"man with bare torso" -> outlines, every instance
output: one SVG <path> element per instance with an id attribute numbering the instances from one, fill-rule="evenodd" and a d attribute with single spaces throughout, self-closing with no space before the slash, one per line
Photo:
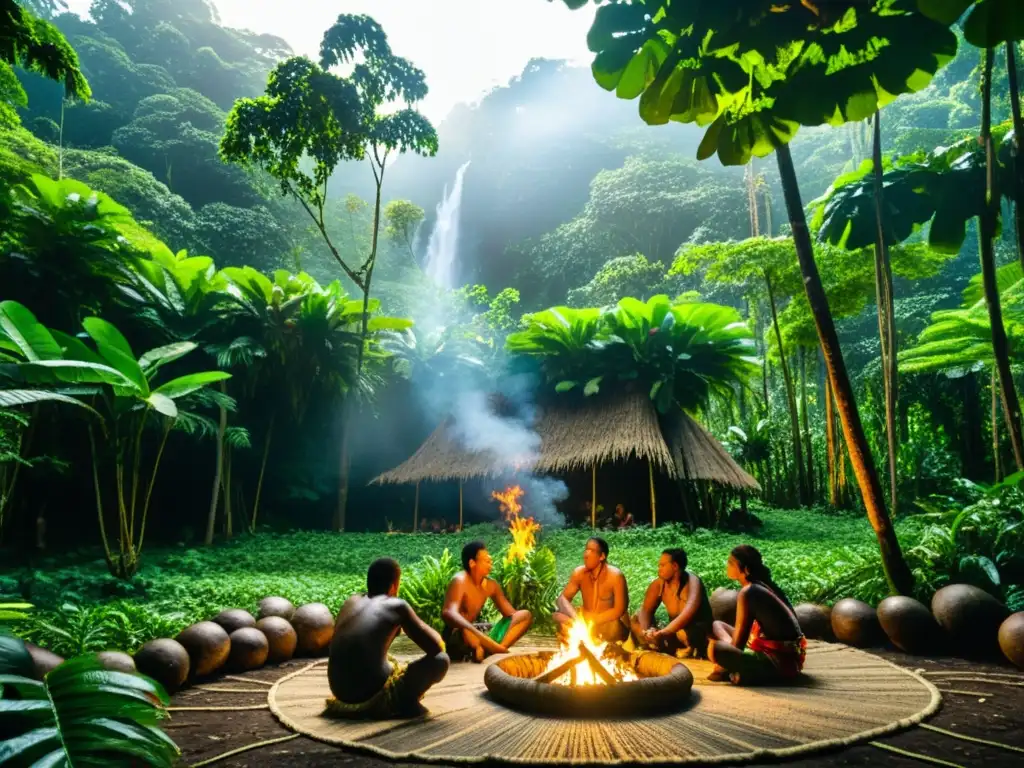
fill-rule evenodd
<path id="1" fill-rule="evenodd" d="M 450 664 L 442 639 L 435 630 L 421 620 L 407 603 L 397 597 L 401 573 L 397 562 L 389 558 L 380 558 L 370 565 L 367 576 L 367 595 L 353 595 L 340 609 L 329 653 L 328 678 L 333 698 L 327 702 L 327 713 L 338 717 L 366 717 L 384 719 L 417 714 L 423 710 L 419 702 L 428 689 L 445 677 Z M 424 651 L 424 656 L 406 665 L 397 662 L 386 653 L 401 630 Z"/>
<path id="2" fill-rule="evenodd" d="M 628 638 L 630 629 L 626 616 L 628 605 L 628 591 L 626 581 L 621 571 L 607 563 L 609 549 L 606 541 L 599 537 L 591 537 L 587 542 L 583 557 L 584 564 L 574 570 L 564 591 L 557 599 L 556 610 L 552 616 L 559 627 L 559 635 L 563 637 L 578 615 L 571 602 L 578 592 L 582 594 L 582 618 L 590 624 L 593 637 L 598 640 L 620 642 Z"/>
<path id="3" fill-rule="evenodd" d="M 479 663 L 489 654 L 507 653 L 509 648 L 529 630 L 534 618 L 528 610 L 515 610 L 505 595 L 500 584 L 488 577 L 492 569 L 492 559 L 483 541 L 472 541 L 462 549 L 463 570 L 453 578 L 447 590 L 442 617 L 446 625 L 444 639 L 454 661 L 471 660 Z M 490 629 L 475 623 L 488 598 L 492 601 L 503 617 Z"/>
<path id="4" fill-rule="evenodd" d="M 708 638 L 712 629 L 713 617 L 705 587 L 698 575 L 686 571 L 688 557 L 684 549 L 674 548 L 663 551 L 658 564 L 658 576 L 648 588 L 641 608 L 632 619 L 632 633 L 641 646 L 666 653 L 687 656 L 703 656 L 706 652 Z M 655 616 L 659 604 L 664 605 L 669 618 L 667 625 L 661 629 L 656 626 Z"/>

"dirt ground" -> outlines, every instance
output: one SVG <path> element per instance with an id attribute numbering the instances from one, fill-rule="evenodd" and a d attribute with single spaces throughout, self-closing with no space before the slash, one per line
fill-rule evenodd
<path id="1" fill-rule="evenodd" d="M 923 671 L 943 693 L 943 708 L 926 723 L 967 736 L 1024 748 L 1024 685 L 1019 677 L 1012 686 L 970 679 L 970 673 L 1015 673 L 1011 667 L 945 658 L 927 659 L 879 649 L 878 655 L 902 666 Z M 931 764 L 954 766 L 1024 766 L 1024 754 L 955 738 L 918 726 L 906 731 L 878 740 L 890 747 L 934 758 L 937 762 L 927 762 L 867 744 L 834 752 L 815 754 L 803 759 L 784 762 L 795 768 L 831 768 L 835 766 L 920 766 Z M 266 708 L 257 710 L 202 712 L 176 711 L 167 729 L 182 751 L 185 764 L 191 766 L 247 745 L 291 735 Z M 220 768 L 240 768 L 247 766 L 315 767 L 349 765 L 355 768 L 386 768 L 388 761 L 353 753 L 301 736 L 284 742 L 241 753 L 213 763 Z M 272 682 L 309 662 L 295 661 L 275 667 L 270 667 L 241 676 L 253 682 L 254 693 L 230 694 L 195 689 L 184 691 L 173 697 L 172 707 L 266 705 L 267 687 L 254 681 Z M 247 688 L 243 683 L 235 680 L 219 682 L 220 687 Z M 952 678 L 937 681 L 934 673 L 954 673 Z M 217 687 L 217 681 L 206 685 Z"/>

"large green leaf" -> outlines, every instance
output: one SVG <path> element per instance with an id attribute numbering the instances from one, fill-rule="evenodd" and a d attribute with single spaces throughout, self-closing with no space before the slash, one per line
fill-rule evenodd
<path id="1" fill-rule="evenodd" d="M 226 380 L 231 378 L 231 374 L 223 371 L 210 371 L 186 375 L 172 380 L 156 388 L 155 392 L 173 400 L 183 397 L 205 387 L 210 384 Z"/>
<path id="2" fill-rule="evenodd" d="M 993 48 L 1005 42 L 1024 40 L 1024 9 L 1019 0 L 981 0 L 972 10 L 963 27 L 964 36 L 968 42 L 980 48 Z"/>
<path id="3" fill-rule="evenodd" d="M 131 381 L 144 397 L 148 396 L 150 392 L 149 384 L 146 376 L 127 341 L 117 328 L 110 323 L 98 317 L 88 317 L 83 322 L 83 327 L 96 343 L 100 354 L 115 368 Z"/>
<path id="4" fill-rule="evenodd" d="M 165 416 L 172 419 L 176 419 L 179 414 L 178 408 L 172 399 L 168 396 L 159 392 L 153 392 L 145 401 L 155 410 Z"/>
<path id="5" fill-rule="evenodd" d="M 156 348 L 144 353 L 138 362 L 140 366 L 149 378 L 162 366 L 180 358 L 197 348 L 197 344 L 193 342 L 177 342 L 172 344 Z"/>
<path id="6" fill-rule="evenodd" d="M 157 683 L 140 675 L 106 670 L 94 656 L 82 656 L 65 662 L 49 673 L 42 683 L 12 674 L 20 668 L 24 672 L 24 654 L 19 655 L 13 644 L 25 645 L 15 638 L 0 638 L 0 681 L 5 697 L 0 699 L 0 719 L 4 720 L 6 741 L 0 742 L 0 764 L 50 766 L 104 765 L 141 763 L 158 768 L 172 768 L 180 754 L 172 740 L 159 729 L 158 724 L 166 715 L 167 695 Z M 7 688 L 17 693 L 17 698 L 6 697 Z"/>
<path id="7" fill-rule="evenodd" d="M 15 301 L 2 301 L 0 305 L 0 327 L 6 335 L 17 347 L 28 361 L 61 359 L 62 350 L 46 327 L 40 323 L 27 308 Z"/>
<path id="8" fill-rule="evenodd" d="M 85 409 L 94 415 L 102 421 L 100 414 L 87 404 L 75 398 L 60 393 L 43 390 L 0 390 L 0 407 L 12 407 L 28 405 L 45 402 L 54 402 L 72 405 Z"/>
<path id="9" fill-rule="evenodd" d="M 63 384 L 107 384 L 121 388 L 126 388 L 134 392 L 139 391 L 134 382 L 119 371 L 109 365 L 75 360 L 41 360 L 30 363 L 22 363 L 17 366 L 17 371 L 26 383 L 44 386 L 59 386 Z"/>
<path id="10" fill-rule="evenodd" d="M 917 6 L 924 15 L 948 26 L 957 21 L 976 0 L 917 0 Z"/>

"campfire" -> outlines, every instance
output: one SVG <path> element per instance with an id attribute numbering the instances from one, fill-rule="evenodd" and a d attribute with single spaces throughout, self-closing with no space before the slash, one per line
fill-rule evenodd
<path id="1" fill-rule="evenodd" d="M 537 682 L 571 686 L 609 685 L 638 679 L 630 663 L 630 654 L 613 644 L 595 642 L 589 624 L 578 617 L 571 626 L 558 652 L 551 658 L 545 671 L 533 680 Z"/>
<path id="2" fill-rule="evenodd" d="M 522 506 L 518 501 L 525 493 L 519 485 L 506 487 L 504 491 L 492 491 L 492 498 L 498 501 L 503 518 L 509 523 L 509 531 L 513 540 L 506 556 L 506 561 L 510 562 L 515 559 L 524 560 L 534 549 L 536 545 L 536 534 L 542 527 L 531 517 L 521 517 Z"/>

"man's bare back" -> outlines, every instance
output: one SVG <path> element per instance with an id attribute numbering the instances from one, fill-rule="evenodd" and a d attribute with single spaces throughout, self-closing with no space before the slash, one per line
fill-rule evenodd
<path id="1" fill-rule="evenodd" d="M 384 595 L 371 598 L 361 595 L 353 595 L 343 606 L 338 616 L 330 649 L 328 672 L 332 690 L 341 701 L 355 703 L 365 701 L 381 689 L 393 669 L 387 659 L 388 650 L 401 629 L 402 615 L 409 608 L 402 599 Z"/>

